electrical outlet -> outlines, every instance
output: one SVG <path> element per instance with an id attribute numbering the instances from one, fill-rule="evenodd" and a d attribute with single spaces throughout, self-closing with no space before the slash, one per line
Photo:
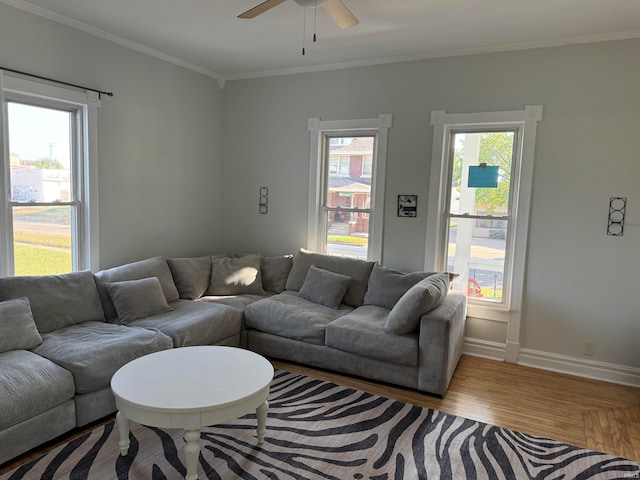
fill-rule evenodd
<path id="1" fill-rule="evenodd" d="M 595 354 L 596 343 L 591 341 L 584 341 L 583 346 L 583 355 L 588 356 L 594 356 Z"/>

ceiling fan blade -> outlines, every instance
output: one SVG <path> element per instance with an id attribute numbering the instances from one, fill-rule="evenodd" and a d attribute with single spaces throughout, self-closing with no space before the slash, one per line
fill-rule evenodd
<path id="1" fill-rule="evenodd" d="M 268 0 L 239 15 L 238 18 L 249 19 L 253 18 L 273 8 L 287 0 Z"/>
<path id="2" fill-rule="evenodd" d="M 349 28 L 358 24 L 359 21 L 341 0 L 328 0 L 324 5 L 325 10 L 342 29 Z"/>

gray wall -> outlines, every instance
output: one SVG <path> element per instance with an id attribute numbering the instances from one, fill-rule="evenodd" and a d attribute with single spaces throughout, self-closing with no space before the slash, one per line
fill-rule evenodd
<path id="1" fill-rule="evenodd" d="M 215 80 L 48 20 L 0 3 L 0 65 L 115 92 L 114 98 L 103 97 L 98 114 L 99 198 L 100 224 L 100 255 L 102 268 L 155 255 L 171 256 L 208 254 L 219 251 L 221 236 L 221 163 L 220 158 L 221 93 Z"/>
<path id="2" fill-rule="evenodd" d="M 631 368 L 632 374 L 639 375 L 640 310 L 638 280 L 640 269 L 640 160 L 637 154 L 640 122 L 640 41 L 634 40 L 429 60 L 269 78 L 229 81 L 223 92 L 223 154 L 225 247 L 229 249 L 270 253 L 294 252 L 306 242 L 309 147 L 308 117 L 332 120 L 374 117 L 381 113 L 393 113 L 394 125 L 390 128 L 385 216 L 384 264 L 413 271 L 423 268 L 432 130 L 429 124 L 430 111 L 443 109 L 452 112 L 519 110 L 527 104 L 543 104 L 545 113 L 538 129 L 530 239 L 521 343 L 522 348 L 581 359 L 583 340 L 596 341 L 596 355 L 587 359 Z M 627 218 L 624 237 L 606 237 L 609 196 L 628 196 Z M 466 335 L 479 340 L 505 344 L 506 324 L 471 319 Z M 418 217 L 414 219 L 395 217 L 396 196 L 403 193 L 419 195 Z M 269 215 L 257 214 L 258 186 L 269 186 Z"/>

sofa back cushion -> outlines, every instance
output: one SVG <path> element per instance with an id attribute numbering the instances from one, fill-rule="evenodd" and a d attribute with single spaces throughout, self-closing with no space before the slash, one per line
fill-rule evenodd
<path id="1" fill-rule="evenodd" d="M 0 303 L 0 353 L 16 350 L 27 350 L 35 347 L 41 343 L 42 339 L 37 329 L 31 310 L 28 298 L 24 297 L 8 300 Z"/>
<path id="2" fill-rule="evenodd" d="M 368 289 L 364 298 L 364 305 L 373 305 L 383 307 L 391 310 L 402 296 L 412 287 L 421 280 L 436 273 L 437 272 L 421 272 L 405 273 L 391 268 L 375 265 L 370 276 L 368 284 Z"/>
<path id="3" fill-rule="evenodd" d="M 259 254 L 250 254 L 240 257 L 232 257 L 212 256 L 212 260 L 211 280 L 207 295 L 220 296 L 250 294 L 264 295 L 261 273 L 261 260 Z"/>
<path id="4" fill-rule="evenodd" d="M 299 253 L 295 256 L 291 270 L 286 283 L 286 290 L 292 290 L 299 291 L 304 283 L 309 268 L 313 265 L 319 268 L 351 277 L 351 281 L 344 297 L 343 303 L 355 307 L 362 306 L 369 278 L 375 262 L 361 260 L 352 258 L 327 255 L 309 251 L 305 249 L 300 249 Z"/>
<path id="5" fill-rule="evenodd" d="M 150 277 L 157 277 L 161 284 L 162 290 L 167 302 L 171 302 L 179 299 L 179 294 L 174 282 L 171 272 L 166 261 L 161 257 L 154 257 L 148 259 L 127 264 L 98 272 L 94 274 L 97 287 L 107 321 L 117 324 L 117 313 L 106 286 L 106 283 L 109 283 L 132 280 L 138 280 Z"/>
<path id="6" fill-rule="evenodd" d="M 58 275 L 32 276 L 0 278 L 0 301 L 15 298 L 28 297 L 35 323 L 40 333 L 46 333 L 75 324 L 90 321 L 100 321 L 104 322 L 105 318 L 93 275 L 90 271 L 85 271 Z"/>
<path id="7" fill-rule="evenodd" d="M 209 287 L 211 274 L 211 256 L 204 256 L 193 258 L 167 258 L 166 261 L 170 268 L 174 281 L 179 293 L 180 298 L 194 300 L 204 295 Z"/>
<path id="8" fill-rule="evenodd" d="M 263 289 L 270 292 L 281 293 L 285 290 L 286 283 L 293 263 L 293 255 L 282 255 L 284 256 L 261 257 L 261 270 Z"/>

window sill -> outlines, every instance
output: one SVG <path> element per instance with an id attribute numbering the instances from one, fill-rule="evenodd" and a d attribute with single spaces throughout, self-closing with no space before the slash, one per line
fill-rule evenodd
<path id="1" fill-rule="evenodd" d="M 500 305 L 491 306 L 489 305 L 484 305 L 469 302 L 467 309 L 467 316 L 470 317 L 493 321 L 504 323 L 509 323 L 511 314 L 511 311 L 506 306 Z"/>

